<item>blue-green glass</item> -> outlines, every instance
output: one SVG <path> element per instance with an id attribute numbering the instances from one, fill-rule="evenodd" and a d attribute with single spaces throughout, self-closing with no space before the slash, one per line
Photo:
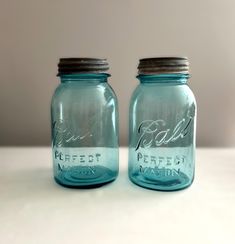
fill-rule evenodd
<path id="1" fill-rule="evenodd" d="M 180 74 L 161 74 L 157 75 L 142 75 L 138 76 L 140 83 L 134 92 L 131 99 L 129 114 L 129 178 L 135 183 L 141 186 L 157 190 L 168 191 L 183 189 L 191 185 L 194 179 L 195 151 L 196 110 L 196 104 L 194 96 L 187 84 L 188 75 Z"/>
<path id="2" fill-rule="evenodd" d="M 107 74 L 72 74 L 61 76 L 61 83 L 57 88 L 53 96 L 51 106 L 52 143 L 53 153 L 53 167 L 55 180 L 60 184 L 70 187 L 92 187 L 99 186 L 114 180 L 118 174 L 118 160 L 119 156 L 118 147 L 118 107 L 116 95 L 110 86 L 107 82 Z"/>

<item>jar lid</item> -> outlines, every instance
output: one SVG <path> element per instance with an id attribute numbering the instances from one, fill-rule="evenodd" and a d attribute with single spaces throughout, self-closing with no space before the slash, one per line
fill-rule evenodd
<path id="1" fill-rule="evenodd" d="M 90 58 L 61 58 L 58 65 L 58 76 L 60 76 L 66 74 L 86 73 L 105 73 L 109 70 L 109 66 L 107 61 L 106 59 Z"/>
<path id="2" fill-rule="evenodd" d="M 138 74 L 157 74 L 176 73 L 189 74 L 189 65 L 188 58 L 186 57 L 157 57 L 153 58 L 148 58 L 140 59 L 139 61 L 138 70 Z"/>

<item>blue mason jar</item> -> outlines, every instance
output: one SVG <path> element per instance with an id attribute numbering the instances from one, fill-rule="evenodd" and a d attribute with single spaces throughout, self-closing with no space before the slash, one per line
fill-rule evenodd
<path id="1" fill-rule="evenodd" d="M 108 83 L 107 80 L 110 75 L 106 73 L 109 68 L 106 59 L 78 58 L 62 58 L 58 65 L 58 75 L 61 79 L 61 83 L 56 89 L 51 102 L 51 117 L 52 139 L 54 177 L 56 182 L 67 187 L 84 188 L 96 187 L 115 180 L 118 174 L 118 162 L 119 158 L 118 139 L 118 107 L 116 95 Z"/>
<path id="2" fill-rule="evenodd" d="M 187 58 L 179 57 L 167 57 L 163 58 L 153 58 L 141 59 L 138 67 L 139 73 L 137 77 L 140 81 L 140 83 L 134 92 L 132 96 L 130 104 L 129 116 L 129 178 L 135 183 L 140 186 L 152 189 L 166 191 L 170 191 L 182 189 L 191 185 L 194 179 L 195 151 L 196 113 L 196 104 L 194 96 L 187 84 L 189 76 L 189 66 Z"/>

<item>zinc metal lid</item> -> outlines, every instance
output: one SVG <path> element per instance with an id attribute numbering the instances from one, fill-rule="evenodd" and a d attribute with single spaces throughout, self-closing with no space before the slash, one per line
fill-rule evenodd
<path id="1" fill-rule="evenodd" d="M 153 58 L 148 58 L 140 59 L 139 61 L 138 70 L 138 74 L 157 74 L 176 73 L 189 74 L 189 62 L 187 57 L 155 57 Z"/>
<path id="2" fill-rule="evenodd" d="M 82 57 L 78 58 L 62 58 L 59 60 L 58 69 L 58 76 L 66 74 L 86 73 L 105 73 L 109 70 L 109 66 L 107 60 L 108 59 L 98 58 L 93 58 Z"/>

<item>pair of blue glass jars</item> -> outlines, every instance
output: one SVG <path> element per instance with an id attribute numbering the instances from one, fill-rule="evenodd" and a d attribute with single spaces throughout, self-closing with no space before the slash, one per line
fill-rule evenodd
<path id="1" fill-rule="evenodd" d="M 196 107 L 195 99 L 187 84 L 189 76 L 187 58 L 152 58 L 140 60 L 138 77 L 140 83 L 134 92 L 130 102 L 129 123 L 129 178 L 136 184 L 147 188 L 166 191 L 177 190 L 188 187 L 192 183 L 194 176 Z M 118 122 L 118 105 L 116 95 L 106 80 L 110 76 L 107 72 L 109 68 L 107 61 L 103 59 L 79 58 L 60 58 L 58 75 L 62 82 L 57 88 L 52 99 L 51 112 L 53 163 L 54 177 L 57 183 L 68 187 L 83 188 L 97 187 L 115 180 L 118 174 L 119 155 Z"/>

